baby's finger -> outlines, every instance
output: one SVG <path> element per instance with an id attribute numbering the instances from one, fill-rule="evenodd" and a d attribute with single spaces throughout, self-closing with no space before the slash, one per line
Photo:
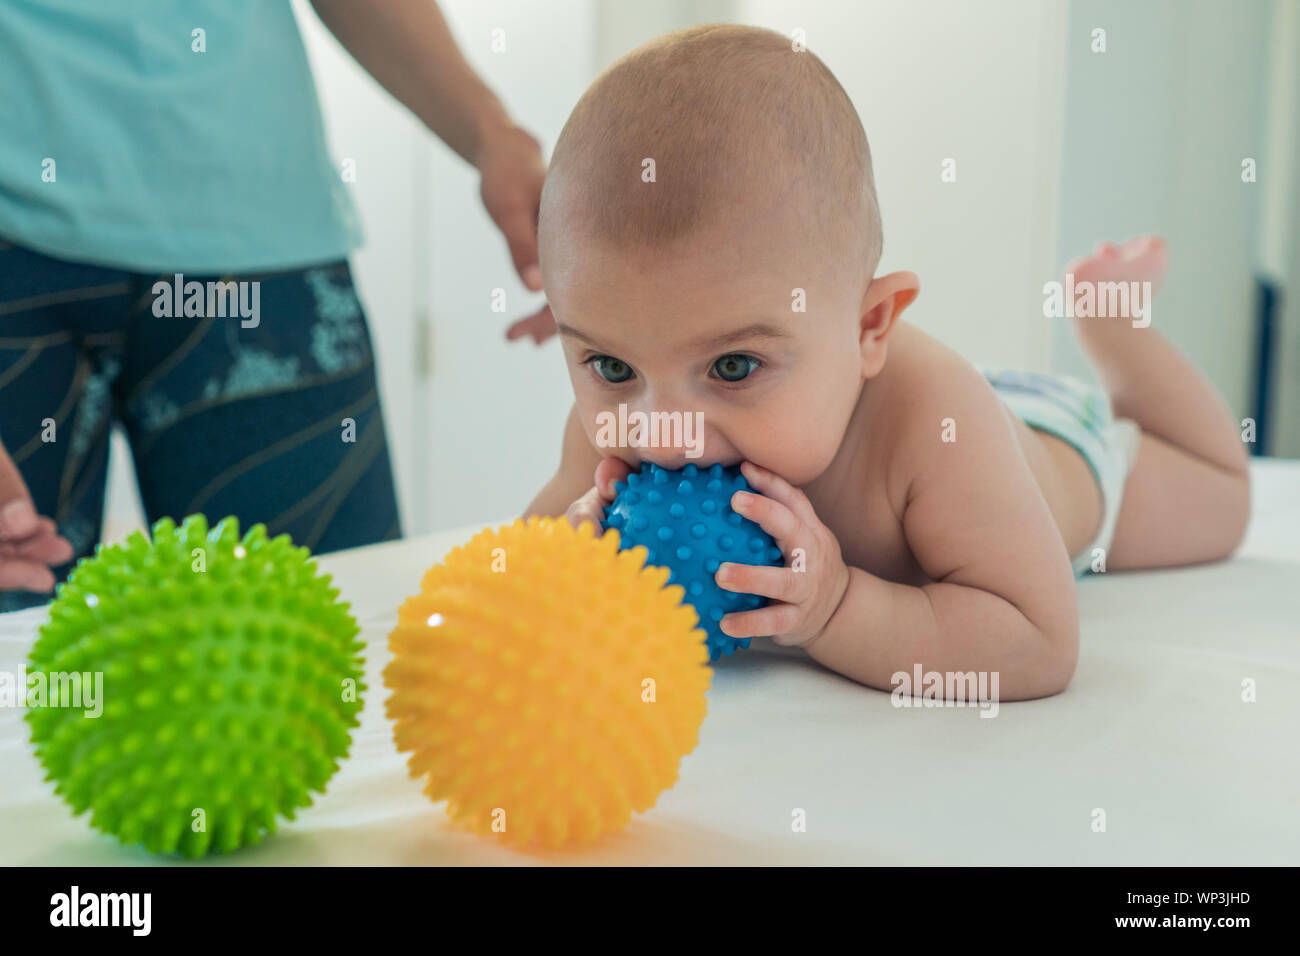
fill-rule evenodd
<path id="1" fill-rule="evenodd" d="M 786 505 L 769 497 L 751 492 L 737 491 L 732 495 L 731 506 L 736 512 L 758 524 L 785 549 L 783 542 L 787 542 L 794 536 L 800 525 L 800 521 Z"/>
<path id="2" fill-rule="evenodd" d="M 594 526 L 593 530 L 598 537 L 602 532 L 602 523 L 604 516 L 604 508 L 597 489 L 593 488 L 567 508 L 566 517 L 575 529 L 580 528 L 583 522 L 589 522 Z"/>
<path id="3" fill-rule="evenodd" d="M 727 614 L 721 618 L 719 625 L 724 634 L 734 638 L 777 636 L 794 631 L 801 618 L 801 611 L 797 606 L 790 604 L 774 604 L 756 610 Z"/>
<path id="4" fill-rule="evenodd" d="M 810 524 L 817 520 L 811 504 L 803 492 L 772 471 L 760 467 L 749 461 L 741 463 L 742 473 L 756 491 L 783 504 L 794 514 L 803 521 Z"/>
<path id="5" fill-rule="evenodd" d="M 797 573 L 788 568 L 742 564 L 725 561 L 719 568 L 715 576 L 716 583 L 727 591 L 756 594 L 778 601 L 795 604 L 803 600 L 803 583 L 807 575 Z"/>
<path id="6" fill-rule="evenodd" d="M 594 479 L 595 485 L 604 504 L 611 504 L 616 496 L 615 487 L 619 481 L 625 481 L 632 468 L 620 458 L 603 458 L 596 468 Z"/>

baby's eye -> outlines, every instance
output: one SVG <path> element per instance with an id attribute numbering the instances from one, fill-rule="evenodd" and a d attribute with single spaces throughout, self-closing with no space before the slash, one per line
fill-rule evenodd
<path id="1" fill-rule="evenodd" d="M 633 372 L 627 364 L 616 358 L 610 356 L 598 355 L 587 360 L 601 377 L 608 382 L 615 384 L 626 382 L 633 377 Z"/>
<path id="2" fill-rule="evenodd" d="M 720 378 L 728 382 L 739 382 L 749 376 L 759 365 L 758 360 L 750 356 L 741 354 L 728 354 L 715 361 L 713 369 Z"/>

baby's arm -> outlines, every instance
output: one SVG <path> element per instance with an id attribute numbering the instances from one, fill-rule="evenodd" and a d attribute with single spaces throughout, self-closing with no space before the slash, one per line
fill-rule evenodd
<path id="1" fill-rule="evenodd" d="M 933 583 L 918 587 L 893 583 L 851 567 L 847 591 L 827 626 L 805 649 L 817 661 L 867 685 L 890 690 L 892 675 L 920 664 L 924 672 L 998 672 L 1001 699 L 1025 699 L 1060 693 L 1068 684 L 1076 665 L 1078 640 L 1077 602 L 1072 571 L 1059 533 L 1000 402 L 978 371 L 963 363 L 930 370 L 935 375 L 907 413 L 896 456 L 908 488 L 902 521 L 905 537 L 918 564 Z M 955 421 L 956 441 L 941 442 L 942 420 Z"/>
<path id="2" fill-rule="evenodd" d="M 583 430 L 575 404 L 571 410 L 565 426 L 560 467 L 555 475 L 529 506 L 524 516 L 566 516 L 575 527 L 586 521 L 591 521 L 598 531 L 605 507 L 613 501 L 615 483 L 626 478 L 630 468 L 618 458 L 604 458 L 591 443 Z"/>
<path id="3" fill-rule="evenodd" d="M 588 439 L 582 428 L 575 405 L 571 409 L 566 422 L 562 445 L 561 461 L 557 472 L 531 503 L 524 516 L 563 516 L 572 503 L 592 488 L 593 475 L 602 458 Z"/>

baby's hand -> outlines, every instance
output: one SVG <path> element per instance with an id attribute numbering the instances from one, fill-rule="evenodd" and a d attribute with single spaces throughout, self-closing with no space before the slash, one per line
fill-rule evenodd
<path id="1" fill-rule="evenodd" d="M 616 458 L 605 458 L 597 466 L 594 477 L 595 486 L 574 502 L 566 511 L 566 517 L 576 529 L 585 521 L 592 521 L 597 537 L 602 534 L 602 522 L 604 518 L 604 509 L 613 502 L 615 495 L 615 486 L 617 482 L 625 480 L 631 469 L 625 462 Z"/>
<path id="2" fill-rule="evenodd" d="M 774 603 L 760 609 L 728 614 L 718 623 L 722 631 L 733 638 L 771 636 L 778 645 L 805 646 L 820 636 L 841 602 L 849 584 L 849 572 L 834 534 L 819 520 L 805 494 L 775 474 L 745 461 L 741 471 L 757 494 L 738 491 L 732 496 L 732 508 L 761 527 L 773 537 L 788 561 L 786 568 L 724 562 L 715 575 L 716 584 L 727 590 L 768 596 Z M 794 549 L 802 550 L 797 561 L 791 562 Z"/>

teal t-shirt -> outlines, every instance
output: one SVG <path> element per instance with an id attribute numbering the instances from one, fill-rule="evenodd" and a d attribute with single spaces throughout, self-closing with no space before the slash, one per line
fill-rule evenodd
<path id="1" fill-rule="evenodd" d="M 341 259 L 361 243 L 360 223 L 337 168 L 331 165 L 309 65 L 289 0 L 1 0 L 0 5 L 0 238 L 56 257 L 141 272 L 244 273 L 274 271 Z"/>

